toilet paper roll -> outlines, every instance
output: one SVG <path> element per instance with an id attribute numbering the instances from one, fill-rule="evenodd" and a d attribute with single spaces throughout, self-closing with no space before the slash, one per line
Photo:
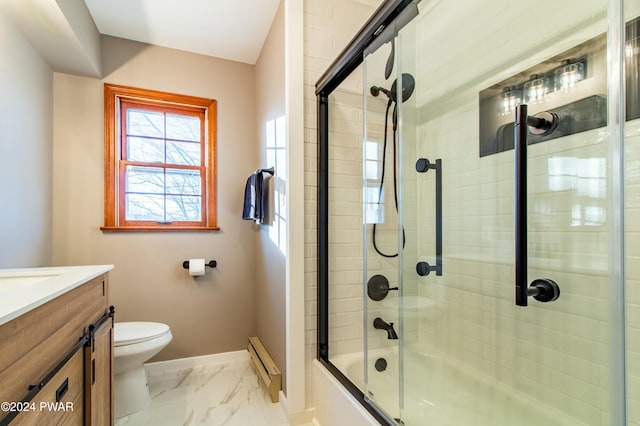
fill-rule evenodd
<path id="1" fill-rule="evenodd" d="M 192 276 L 201 276 L 205 274 L 205 260 L 201 258 L 199 259 L 189 259 L 189 274 Z"/>

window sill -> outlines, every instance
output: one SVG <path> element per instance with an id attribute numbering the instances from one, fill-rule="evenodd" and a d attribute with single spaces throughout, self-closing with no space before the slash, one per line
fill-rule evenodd
<path id="1" fill-rule="evenodd" d="M 162 227 L 158 226 L 135 226 L 121 227 L 101 226 L 100 229 L 104 232 L 179 232 L 190 231 L 194 232 L 211 231 L 220 231 L 220 227 L 207 227 L 171 226 Z"/>

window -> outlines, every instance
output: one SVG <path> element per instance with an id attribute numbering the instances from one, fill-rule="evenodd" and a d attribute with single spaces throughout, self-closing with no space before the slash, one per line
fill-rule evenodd
<path id="1" fill-rule="evenodd" d="M 274 167 L 277 172 L 272 178 L 274 187 L 273 196 L 273 220 L 269 230 L 269 237 L 276 246 L 286 255 L 287 248 L 286 231 L 287 214 L 286 193 L 287 166 L 286 157 L 286 118 L 282 116 L 266 122 L 266 148 L 267 164 Z"/>
<path id="2" fill-rule="evenodd" d="M 376 142 L 366 141 L 364 149 L 365 162 L 364 173 L 365 177 L 364 198 L 364 224 L 379 224 L 384 223 L 384 195 L 381 183 L 382 164 L 381 159 L 381 149 L 380 144 Z"/>
<path id="3" fill-rule="evenodd" d="M 105 223 L 104 230 L 216 230 L 215 179 L 215 150 L 216 100 L 179 95 L 115 85 L 105 84 Z"/>

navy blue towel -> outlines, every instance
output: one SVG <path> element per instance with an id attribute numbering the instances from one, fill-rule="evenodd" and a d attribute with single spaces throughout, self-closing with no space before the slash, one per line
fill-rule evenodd
<path id="1" fill-rule="evenodd" d="M 257 170 L 246 180 L 242 218 L 246 220 L 253 220 L 260 225 L 264 221 L 266 214 L 268 195 L 264 187 L 265 181 L 261 170 Z"/>

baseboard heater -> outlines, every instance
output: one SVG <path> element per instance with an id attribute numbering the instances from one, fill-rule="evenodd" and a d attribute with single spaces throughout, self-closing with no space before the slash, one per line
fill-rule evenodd
<path id="1" fill-rule="evenodd" d="M 271 357 L 258 337 L 249 337 L 248 350 L 250 354 L 257 373 L 264 383 L 271 398 L 274 403 L 279 401 L 279 392 L 281 388 L 281 374 L 279 370 Z"/>

